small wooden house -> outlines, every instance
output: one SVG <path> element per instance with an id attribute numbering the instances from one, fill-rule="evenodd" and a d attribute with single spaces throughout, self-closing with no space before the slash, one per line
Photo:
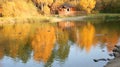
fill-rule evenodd
<path id="1" fill-rule="evenodd" d="M 58 7 L 58 14 L 64 16 L 74 16 L 76 14 L 76 10 L 75 7 L 70 4 L 66 3 Z"/>

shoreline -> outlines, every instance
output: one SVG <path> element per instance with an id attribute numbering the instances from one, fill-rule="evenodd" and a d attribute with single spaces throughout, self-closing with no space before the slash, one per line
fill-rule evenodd
<path id="1" fill-rule="evenodd" d="M 113 48 L 113 52 L 114 58 L 109 61 L 104 67 L 120 67 L 120 62 L 119 64 L 120 60 L 120 45 L 116 45 L 114 49 Z"/>
<path id="2" fill-rule="evenodd" d="M 49 16 L 39 16 L 35 17 L 37 16 L 29 17 L 0 17 L 0 24 L 8 24 L 6 23 L 11 24 L 18 23 L 18 22 L 22 23 L 23 21 L 23 23 L 28 22 L 28 23 L 41 22 L 50 22 L 54 23 L 64 21 L 89 21 L 102 20 L 102 21 L 109 20 L 113 20 L 120 21 L 120 14 L 89 14 L 91 15 L 77 16 L 65 17 L 61 17 L 57 16 L 59 17 Z"/>

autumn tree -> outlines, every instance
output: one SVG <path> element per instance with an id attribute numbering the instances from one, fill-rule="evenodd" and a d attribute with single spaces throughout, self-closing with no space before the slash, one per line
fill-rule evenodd
<path id="1" fill-rule="evenodd" d="M 38 9 L 40 13 L 47 15 L 52 14 L 58 13 L 54 11 L 57 9 L 58 9 L 58 7 L 62 4 L 66 2 L 69 2 L 69 0 L 32 0 Z"/>
<path id="2" fill-rule="evenodd" d="M 80 5 L 81 9 L 85 10 L 87 13 L 91 13 L 91 11 L 95 8 L 96 2 L 96 0 L 80 0 Z"/>
<path id="3" fill-rule="evenodd" d="M 2 15 L 6 17 L 19 17 L 17 16 L 22 17 L 26 16 L 25 17 L 35 16 L 39 16 L 39 15 L 36 8 L 33 4 L 32 2 L 28 2 L 24 0 L 16 0 L 8 1 L 6 0 L 6 1 L 2 3 L 2 7 L 3 7 L 2 11 Z"/>
<path id="4" fill-rule="evenodd" d="M 102 7 L 101 12 L 114 12 L 115 14 L 115 12 L 119 13 L 120 11 L 119 7 L 120 9 L 120 3 L 119 5 L 120 1 L 120 0 L 101 0 L 101 3 Z"/>
<path id="5" fill-rule="evenodd" d="M 34 4 L 38 9 L 40 13 L 47 15 L 51 14 L 50 13 L 50 9 L 48 5 L 50 5 L 55 1 L 53 0 L 32 0 Z"/>

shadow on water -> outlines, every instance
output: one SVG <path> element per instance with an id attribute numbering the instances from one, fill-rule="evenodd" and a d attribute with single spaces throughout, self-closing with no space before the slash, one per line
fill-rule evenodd
<path id="1" fill-rule="evenodd" d="M 12 60 L 11 65 L 15 65 L 12 62 L 17 62 L 17 67 L 19 67 L 21 62 L 29 66 L 31 62 L 39 66 L 40 65 L 44 65 L 41 67 L 60 67 L 61 65 L 64 67 L 68 66 L 71 67 L 76 64 L 76 65 L 80 66 L 87 67 L 85 63 L 89 64 L 93 67 L 97 66 L 100 67 L 104 66 L 108 61 L 105 61 L 105 63 L 99 63 L 101 62 L 96 63 L 93 61 L 96 61 L 96 58 L 100 60 L 100 61 L 103 60 L 114 58 L 108 55 L 111 53 L 114 48 L 115 45 L 119 43 L 120 35 L 120 25 L 119 21 L 113 22 L 114 21 L 104 22 L 99 21 L 95 22 L 88 21 L 74 22 L 66 21 L 68 22 L 49 23 L 35 23 L 29 24 L 31 23 L 17 24 L 11 25 L 11 24 L 0 26 L 0 59 L 2 63 L 3 61 L 8 62 L 10 61 L 5 60 L 6 57 L 13 58 L 8 60 Z M 6 65 L 8 63 L 6 63 L 2 64 L 5 66 L 2 67 L 6 67 L 10 65 Z M 84 59 L 85 62 L 82 62 L 81 59 Z M 77 60 L 72 60 L 75 58 Z M 96 54 L 99 53 L 99 56 Z M 15 61 L 18 60 L 20 61 Z"/>

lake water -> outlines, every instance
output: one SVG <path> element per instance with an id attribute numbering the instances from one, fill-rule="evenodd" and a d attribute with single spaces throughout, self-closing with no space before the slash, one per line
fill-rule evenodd
<path id="1" fill-rule="evenodd" d="M 112 49 L 113 51 L 115 45 L 120 44 L 120 25 L 119 21 L 83 21 L 79 22 L 67 21 L 66 22 L 62 22 L 52 23 L 47 22 L 29 23 L 23 23 L 11 24 L 1 25 L 0 28 L 0 67 L 102 67 L 106 65 L 110 58 L 111 59 L 115 57 L 110 55 L 112 55 Z"/>

